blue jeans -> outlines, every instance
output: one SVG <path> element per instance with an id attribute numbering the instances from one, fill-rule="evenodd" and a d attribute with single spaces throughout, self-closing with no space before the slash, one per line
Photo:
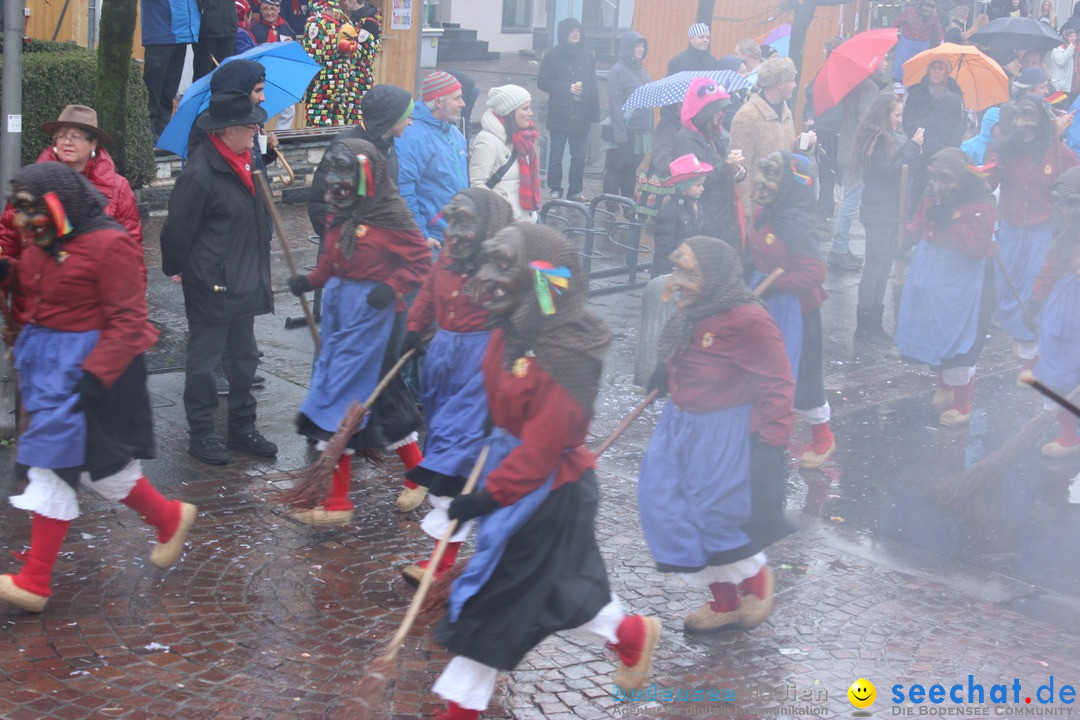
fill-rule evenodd
<path id="1" fill-rule="evenodd" d="M 864 182 L 861 177 L 853 182 L 849 181 L 844 184 L 844 192 L 840 208 L 837 214 L 830 252 L 839 253 L 850 253 L 849 242 L 850 230 L 860 208 Z"/>
<path id="2" fill-rule="evenodd" d="M 581 193 L 583 188 L 583 178 L 587 157 L 589 132 L 587 126 L 582 132 L 572 134 L 553 130 L 549 130 L 550 142 L 547 175 L 547 187 L 552 190 L 562 190 L 563 160 L 564 150 L 569 143 L 570 161 L 567 197 L 572 197 Z"/>

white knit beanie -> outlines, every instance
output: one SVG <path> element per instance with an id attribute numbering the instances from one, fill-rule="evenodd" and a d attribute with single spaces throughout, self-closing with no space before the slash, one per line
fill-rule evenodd
<path id="1" fill-rule="evenodd" d="M 525 88 L 512 84 L 492 88 L 488 94 L 487 106 L 497 115 L 503 117 L 510 115 L 513 111 L 525 103 L 531 101 L 531 95 Z"/>

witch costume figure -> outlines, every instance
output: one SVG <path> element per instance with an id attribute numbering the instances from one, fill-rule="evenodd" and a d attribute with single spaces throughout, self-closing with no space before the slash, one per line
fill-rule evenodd
<path id="1" fill-rule="evenodd" d="M 938 423 L 947 426 L 962 426 L 969 422 L 976 362 L 983 348 L 993 307 L 992 240 L 996 202 L 979 170 L 969 165 L 965 154 L 959 148 L 948 148 L 933 155 L 927 167 L 927 188 L 907 229 L 908 235 L 920 239 L 909 266 L 900 303 L 896 340 L 901 356 L 929 365 L 937 375 L 939 383 L 931 406 L 941 414 Z"/>
<path id="2" fill-rule="evenodd" d="M 834 453 L 836 445 L 830 426 L 831 411 L 825 393 L 823 374 L 823 338 L 820 309 L 828 295 L 822 286 L 826 276 L 826 268 L 813 227 L 806 219 L 813 216 L 815 197 L 809 162 L 804 156 L 777 151 L 762 160 L 755 188 L 753 228 L 749 235 L 748 248 L 755 272 L 751 285 L 755 285 L 778 267 L 786 271 L 776 279 L 765 294 L 766 304 L 782 335 L 796 385 L 793 404 L 797 414 L 811 425 L 812 438 L 809 446 L 800 457 L 800 468 L 819 469 Z"/>
<path id="3" fill-rule="evenodd" d="M 664 288 L 664 301 L 674 300 L 679 308 L 662 330 L 659 347 L 660 360 L 647 388 L 671 395 L 648 445 L 639 471 L 638 500 L 639 516 L 646 539 L 660 572 L 677 573 L 690 585 L 709 588 L 714 599 L 684 618 L 687 631 L 709 632 L 728 627 L 754 628 L 768 616 L 773 604 L 772 575 L 763 549 L 792 531 L 782 512 L 787 472 L 786 451 L 794 419 L 792 407 L 794 384 L 781 333 L 760 300 L 753 296 L 743 280 L 738 254 L 723 241 L 700 236 L 687 239 L 672 254 L 674 269 Z"/>
<path id="4" fill-rule="evenodd" d="M 418 288 L 431 267 L 431 252 L 387 172 L 388 159 L 366 140 L 349 139 L 335 143 L 327 152 L 330 160 L 325 193 L 329 211 L 326 225 L 324 251 L 311 274 L 293 276 L 287 283 L 294 296 L 322 287 L 322 340 L 308 394 L 300 406 L 297 421 L 298 432 L 323 444 L 334 434 L 352 401 L 365 401 L 397 356 L 391 339 L 398 336 L 394 325 L 401 320 L 405 296 Z M 417 432 L 421 417 L 405 385 L 397 376 L 383 391 L 350 440 L 336 468 L 324 506 L 293 512 L 291 518 L 313 525 L 348 524 L 354 506 L 348 498 L 352 453 L 385 448 L 396 452 L 409 471 L 421 461 Z"/>
<path id="5" fill-rule="evenodd" d="M 1039 332 L 1040 359 L 1034 373 L 1039 380 L 1063 395 L 1071 393 L 1080 383 L 1080 168 L 1071 168 L 1061 175 L 1053 189 L 1055 210 L 1054 237 L 1042 271 L 1036 280 L 1026 322 Z M 1077 416 L 1055 405 L 1059 427 L 1059 436 L 1042 447 L 1042 454 L 1058 459 L 1080 453 L 1080 439 Z"/>
<path id="6" fill-rule="evenodd" d="M 558 231 L 529 223 L 517 223 L 483 243 L 483 264 L 477 274 L 494 328 L 483 362 L 484 383 L 494 427 L 481 488 L 451 501 L 448 517 L 463 523 L 478 517 L 476 552 L 452 587 L 448 611 L 435 628 L 436 639 L 455 655 L 433 687 L 450 705 L 436 716 L 444 720 L 474 720 L 489 705 L 499 670 L 513 670 L 530 650 L 555 632 L 575 628 L 609 643 L 622 661 L 614 679 L 624 690 L 639 688 L 646 682 L 660 631 L 659 620 L 624 613 L 610 589 L 595 537 L 598 490 L 594 470 L 595 456 L 584 446 L 610 335 L 604 323 L 586 309 L 586 287 L 576 250 Z"/>
<path id="7" fill-rule="evenodd" d="M 443 212 L 448 224 L 445 234 L 447 244 L 410 308 L 402 351 L 424 348 L 425 336 L 436 325 L 437 329 L 427 348 L 427 358 L 421 369 L 420 388 L 427 429 L 422 462 L 407 473 L 408 479 L 429 489 L 428 499 L 433 508 L 421 523 L 421 529 L 438 542 L 450 522 L 447 511 L 452 499 L 459 495 L 485 441 L 488 410 L 481 365 L 490 335 L 488 315 L 481 302 L 475 276 L 479 266 L 481 244 L 514 220 L 511 203 L 487 188 L 469 188 L 454 195 Z M 452 568 L 461 545 L 472 527 L 466 523 L 454 533 L 436 570 L 436 576 Z M 403 574 L 408 582 L 418 584 L 428 561 L 423 561 L 404 567 Z"/>
<path id="8" fill-rule="evenodd" d="M 16 462 L 30 480 L 23 494 L 9 498 L 12 506 L 32 512 L 30 547 L 20 573 L 0 575 L 0 600 L 27 611 L 42 612 L 50 596 L 52 572 L 71 522 L 81 515 L 76 490 L 81 485 L 137 511 L 158 533 L 149 562 L 164 570 L 178 561 L 197 512 L 194 505 L 164 498 L 143 474 L 139 460 L 154 456 L 154 437 L 143 353 L 156 342 L 157 332 L 147 319 L 146 282 L 141 250 L 120 224 L 104 213 L 106 199 L 85 178 L 61 163 L 50 162 L 27 166 L 13 176 L 11 201 L 24 248 L 18 260 L 0 259 L 0 277 L 6 290 L 27 301 L 26 323 L 14 347 L 21 397 L 31 421 L 17 444 Z"/>
<path id="9" fill-rule="evenodd" d="M 1025 98 L 1018 101 L 1014 129 L 996 149 L 988 152 L 988 180 L 992 189 L 1000 183 L 998 250 L 1008 281 L 1000 268 L 994 268 L 998 302 L 996 321 L 1013 337 L 1023 370 L 1031 370 L 1037 362 L 1039 350 L 1037 334 L 1025 324 L 1021 306 L 1010 289 L 1008 279 L 1015 286 L 1025 306 L 1030 302 L 1034 281 L 1041 268 L 1051 241 L 1054 208 L 1051 189 L 1062 173 L 1078 164 L 1077 156 L 1057 138 L 1050 106 L 1041 100 Z"/>

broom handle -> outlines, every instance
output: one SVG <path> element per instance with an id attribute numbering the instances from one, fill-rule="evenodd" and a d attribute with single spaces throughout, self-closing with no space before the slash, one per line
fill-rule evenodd
<path id="1" fill-rule="evenodd" d="M 1066 397 L 1059 394 L 1036 379 L 1033 372 L 1026 370 L 1020 373 L 1019 379 L 1026 384 L 1030 385 L 1039 392 L 1076 416 L 1080 417 L 1080 408 Z M 1074 389 L 1073 394 L 1077 394 L 1077 389 Z"/>
<path id="2" fill-rule="evenodd" d="M 460 524 L 454 519 L 444 532 L 425 569 L 412 602 L 402 623 L 390 644 L 389 650 L 383 658 L 391 660 L 396 657 L 405 638 L 419 614 L 427 594 L 434 581 L 435 571 L 444 554 L 450 539 Z M 475 463 L 460 495 L 466 495 L 472 492 L 485 465 L 491 445 L 485 445 Z"/>
<path id="3" fill-rule="evenodd" d="M 595 451 L 597 458 L 606 451 L 659 395 L 659 390 L 652 390 L 638 403 L 630 413 L 626 415 L 617 428 L 602 441 Z M 759 298 L 777 278 L 786 273 L 783 268 L 777 266 L 751 293 Z"/>
<path id="4" fill-rule="evenodd" d="M 992 254 L 999 270 L 1004 278 L 1010 291 L 1017 303 L 1022 315 L 1027 315 L 1027 309 L 1009 273 L 1000 257 L 996 245 L 992 249 Z M 987 229 L 981 213 L 976 213 L 975 216 L 980 222 L 982 228 L 985 232 Z"/>
<path id="5" fill-rule="evenodd" d="M 262 170 L 254 170 L 252 174 L 266 203 L 278 236 L 291 276 L 295 276 L 299 274 L 298 266 L 286 239 L 286 235 L 279 215 L 276 208 L 270 187 Z M 319 331 L 306 296 L 301 294 L 299 299 L 307 324 L 312 335 L 316 354 L 320 348 Z"/>

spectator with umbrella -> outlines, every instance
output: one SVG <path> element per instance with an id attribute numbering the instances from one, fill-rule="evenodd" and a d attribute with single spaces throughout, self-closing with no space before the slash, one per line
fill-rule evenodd
<path id="1" fill-rule="evenodd" d="M 679 157 L 692 154 L 699 161 L 713 168 L 706 178 L 704 191 L 699 202 L 705 214 L 705 232 L 710 236 L 724 240 L 740 251 L 743 244 L 743 229 L 739 210 L 736 184 L 747 176 L 741 151 L 729 149 L 729 140 L 722 127 L 723 117 L 730 103 L 727 93 L 714 82 L 706 78 L 700 78 L 693 81 L 686 93 L 681 112 L 682 126 L 675 144 L 675 154 Z"/>

